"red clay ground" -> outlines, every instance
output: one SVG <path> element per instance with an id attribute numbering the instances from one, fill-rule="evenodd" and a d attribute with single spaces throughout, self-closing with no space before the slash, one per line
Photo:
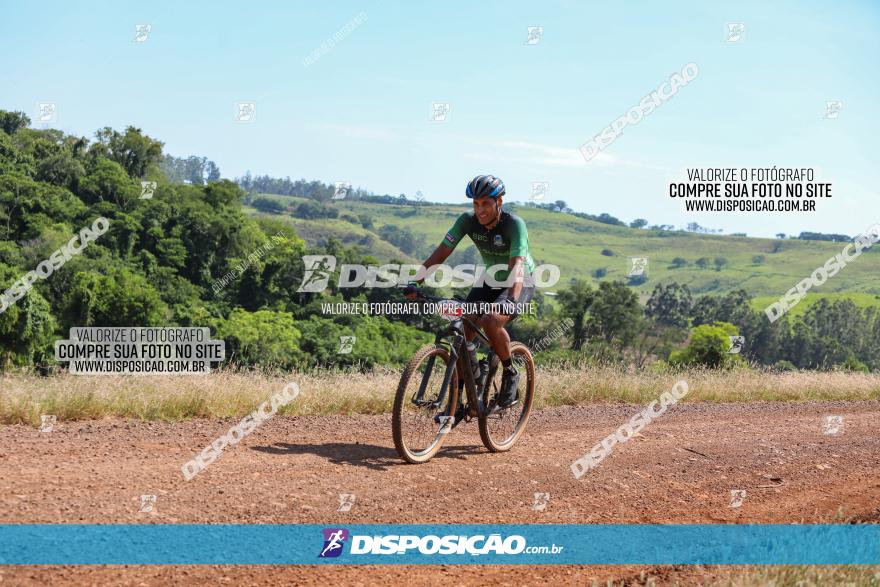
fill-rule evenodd
<path id="1" fill-rule="evenodd" d="M 396 455 L 390 433 L 390 416 L 276 418 L 265 423 L 189 482 L 183 480 L 179 467 L 232 425 L 235 420 L 199 420 L 176 424 L 117 421 L 59 423 L 50 434 L 22 426 L 0 426 L 0 523 L 313 523 L 331 525 L 350 523 L 753 523 L 828 522 L 851 518 L 880 523 L 880 401 L 788 404 L 679 404 L 625 445 L 618 445 L 607 459 L 580 480 L 575 480 L 568 466 L 640 408 L 632 405 L 597 405 L 553 408 L 534 414 L 524 437 L 510 453 L 490 454 L 481 445 L 474 421 L 451 432 L 442 451 L 426 465 L 404 465 Z M 73 584 L 165 585 L 170 584 L 314 585 L 427 584 L 585 584 L 612 579 L 638 583 L 651 576 L 657 584 L 709 582 L 721 572 L 716 568 L 673 567 L 477 566 L 263 567 L 171 566 L 167 567 L 0 567 L 2 585 Z M 822 425 L 827 415 L 844 416 L 843 432 L 825 435 Z M 141 494 L 156 494 L 154 513 L 138 513 Z M 337 512 L 340 493 L 354 494 L 357 500 L 349 512 Z M 544 511 L 533 510 L 535 491 L 551 494 Z M 741 507 L 730 508 L 730 491 L 747 490 Z"/>

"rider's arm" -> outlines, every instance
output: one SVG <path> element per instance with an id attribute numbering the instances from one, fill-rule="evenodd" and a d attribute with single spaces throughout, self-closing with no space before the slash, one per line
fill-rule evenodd
<path id="1" fill-rule="evenodd" d="M 508 279 L 513 276 L 513 284 L 509 289 L 509 296 L 512 301 L 516 302 L 519 298 L 523 286 L 524 272 L 524 257 L 520 256 L 510 257 L 509 266 Z"/>
<path id="2" fill-rule="evenodd" d="M 422 283 L 426 277 L 432 273 L 437 265 L 442 264 L 449 256 L 453 251 L 456 246 L 467 233 L 469 224 L 471 220 L 469 213 L 462 213 L 445 236 L 443 241 L 428 258 L 419 269 L 416 275 L 415 281 Z"/>
<path id="3" fill-rule="evenodd" d="M 519 297 L 523 284 L 525 269 L 525 257 L 528 253 L 528 235 L 525 223 L 521 218 L 515 217 L 512 234 L 511 232 L 511 241 L 508 278 L 513 277 L 513 285 L 509 288 L 511 300 L 515 302 Z"/>
<path id="4" fill-rule="evenodd" d="M 449 256 L 453 252 L 453 248 L 443 243 L 441 243 L 422 265 L 419 269 L 414 280 L 419 283 L 422 283 L 427 276 L 431 274 L 435 270 L 437 265 L 442 264 Z"/>

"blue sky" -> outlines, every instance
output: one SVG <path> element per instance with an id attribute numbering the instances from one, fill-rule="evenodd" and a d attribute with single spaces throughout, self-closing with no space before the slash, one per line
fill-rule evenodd
<path id="1" fill-rule="evenodd" d="M 563 199 L 575 210 L 682 226 L 688 222 L 758 236 L 813 230 L 856 234 L 880 219 L 877 164 L 880 33 L 880 4 L 865 2 L 672 2 L 668 3 L 498 2 L 399 3 L 381 0 L 331 3 L 225 2 L 47 2 L 6 5 L 0 29 L 0 62 L 5 73 L 0 108 L 34 112 L 37 102 L 55 102 L 58 128 L 91 137 L 98 127 L 135 125 L 166 143 L 165 151 L 180 156 L 198 153 L 216 161 L 225 177 L 251 173 L 353 183 L 379 193 L 414 195 L 420 189 L 430 201 L 461 201 L 467 179 L 481 172 L 504 178 L 510 199 L 527 200 L 533 180 L 550 182 L 550 199 Z M 669 181 L 694 166 L 774 166 L 815 167 L 818 177 L 833 184 L 833 199 L 818 202 L 816 213 L 687 213 L 666 194 Z M 638 124 L 630 127 L 596 159 L 587 164 L 577 149 L 690 61 L 699 65 L 699 76 Z M 302 61 L 362 12 L 367 19 L 308 67 Z M 256 121 L 246 125 L 235 121 L 235 103 L 255 102 Z M 429 120 L 432 102 L 449 102 L 452 113 L 443 124 Z M 746 32 L 740 42 L 727 42 L 727 23 L 744 23 Z M 843 101 L 838 119 L 823 119 L 826 99 Z M 540 43 L 526 45 L 528 26 L 544 27 Z M 151 25 L 147 40 L 133 43 L 136 24 Z"/>

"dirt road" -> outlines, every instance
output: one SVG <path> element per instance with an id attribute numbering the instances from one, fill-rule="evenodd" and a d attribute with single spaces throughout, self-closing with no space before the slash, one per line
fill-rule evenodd
<path id="1" fill-rule="evenodd" d="M 641 408 L 636 405 L 597 405 L 553 408 L 534 414 L 524 438 L 510 453 L 490 454 L 481 446 L 475 421 L 453 430 L 440 453 L 425 465 L 404 465 L 393 450 L 389 416 L 274 417 L 188 482 L 179 468 L 238 420 L 196 420 L 178 424 L 114 421 L 59 423 L 47 434 L 25 426 L 0 426 L 0 523 L 314 523 L 330 525 L 353 523 L 766 523 L 860 521 L 880 523 L 880 402 L 830 402 L 826 403 L 679 404 L 577 481 L 569 465 Z M 436 584 L 539 583 L 589 584 L 591 580 L 655 578 L 660 583 L 706 581 L 717 572 L 711 568 L 629 567 L 327 567 L 7 567 L 0 570 L 3 585 L 48 583 L 153 585 L 173 583 L 306 584 Z M 340 493 L 355 495 L 351 510 L 339 512 Z M 152 513 L 141 512 L 141 495 L 156 495 Z M 535 508 L 535 493 L 550 493 L 543 510 Z M 827 428 L 827 416 L 843 416 L 838 431 Z M 745 490 L 741 505 L 731 508 L 733 490 Z"/>

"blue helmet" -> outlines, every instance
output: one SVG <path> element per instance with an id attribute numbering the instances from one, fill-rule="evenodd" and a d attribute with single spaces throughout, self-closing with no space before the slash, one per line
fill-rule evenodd
<path id="1" fill-rule="evenodd" d="M 491 175 L 480 175 L 476 177 L 467 185 L 466 192 L 467 197 L 471 199 L 477 199 L 485 197 L 490 197 L 495 198 L 505 195 L 505 187 L 501 179 Z"/>

